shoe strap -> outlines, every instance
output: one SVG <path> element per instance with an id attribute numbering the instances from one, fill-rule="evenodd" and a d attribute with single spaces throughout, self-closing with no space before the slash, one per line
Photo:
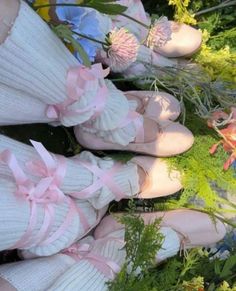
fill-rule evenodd
<path id="1" fill-rule="evenodd" d="M 67 91 L 68 97 L 65 101 L 58 104 L 48 105 L 46 113 L 47 117 L 53 119 L 61 119 L 66 117 L 70 117 L 77 116 L 82 114 L 87 113 L 93 109 L 93 113 L 89 120 L 92 120 L 98 117 L 103 111 L 106 104 L 109 92 L 104 81 L 104 77 L 106 77 L 109 73 L 109 69 L 103 70 L 101 64 L 94 64 L 89 68 L 79 65 L 80 66 L 70 68 L 67 75 Z M 79 103 L 82 95 L 86 93 L 87 90 L 91 90 L 91 85 L 92 87 L 97 80 L 98 86 L 97 91 L 91 103 L 83 108 L 79 109 L 75 109 L 76 103 Z"/>
<path id="2" fill-rule="evenodd" d="M 108 187 L 115 196 L 115 201 L 119 201 L 124 198 L 124 194 L 120 188 L 114 181 L 114 175 L 122 168 L 122 164 L 120 163 L 115 163 L 110 169 L 104 170 L 101 169 L 96 165 L 81 160 L 77 160 L 79 164 L 87 169 L 91 172 L 92 172 L 95 177 L 97 177 L 97 180 L 92 184 L 86 188 L 78 192 L 75 192 L 71 194 L 72 196 L 77 198 L 80 199 L 88 199 L 94 197 L 94 194 L 104 186 Z"/>

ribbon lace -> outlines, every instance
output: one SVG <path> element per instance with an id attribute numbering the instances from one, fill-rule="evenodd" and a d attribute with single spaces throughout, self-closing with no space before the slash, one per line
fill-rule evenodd
<path id="1" fill-rule="evenodd" d="M 124 245 L 124 241 L 116 238 L 106 238 L 104 239 L 96 240 L 92 243 L 74 244 L 70 247 L 64 250 L 63 253 L 70 256 L 76 260 L 76 261 L 85 260 L 89 261 L 89 262 L 109 279 L 114 280 L 116 274 L 120 272 L 120 266 L 114 261 L 107 258 L 106 257 L 94 252 L 94 246 L 99 242 L 103 244 L 104 245 L 111 240 L 111 239 L 116 241 L 119 243 L 121 243 L 121 247 L 125 246 Z"/>
<path id="2" fill-rule="evenodd" d="M 108 95 L 108 90 L 104 82 L 104 78 L 109 74 L 109 69 L 103 70 L 102 65 L 100 64 L 94 64 L 90 68 L 80 65 L 79 66 L 70 68 L 67 75 L 67 84 L 66 82 L 68 98 L 62 103 L 48 106 L 46 114 L 48 118 L 55 119 L 61 119 L 67 117 L 72 117 L 77 115 L 86 113 L 90 111 L 94 111 L 92 115 L 89 119 L 93 119 L 99 116 L 102 112 L 105 106 Z M 86 90 L 93 88 L 94 81 L 98 83 L 98 88 L 93 100 L 90 104 L 83 108 L 79 109 L 73 109 L 73 106 L 78 102 L 79 102 L 82 95 L 86 93 Z"/>
<path id="3" fill-rule="evenodd" d="M 27 230 L 24 234 L 10 249 L 21 248 L 30 248 L 35 246 L 46 245 L 53 242 L 61 236 L 62 236 L 71 223 L 73 218 L 77 214 L 77 210 L 72 200 L 65 196 L 63 192 L 58 188 L 65 173 L 65 163 L 62 162 L 54 174 L 48 172 L 46 177 L 40 179 L 38 183 L 33 183 L 26 175 L 19 165 L 15 156 L 9 150 L 5 150 L 0 155 L 0 161 L 8 166 L 11 171 L 16 183 L 16 190 L 15 195 L 29 202 L 31 211 Z M 52 227 L 55 213 L 54 208 L 55 204 L 62 202 L 67 202 L 69 207 L 67 215 L 64 222 L 52 236 L 48 238 L 50 232 Z M 39 232 L 35 235 L 32 234 L 37 224 L 37 209 L 39 204 L 45 209 L 45 213 L 43 222 Z M 44 155 L 44 160 L 48 162 L 48 166 L 47 170 L 52 170 L 52 166 L 56 166 L 50 158 L 50 155 L 47 151 L 47 155 Z M 45 153 L 46 150 L 40 143 L 32 142 L 36 148 Z M 44 170 L 44 168 L 38 168 L 38 170 Z"/>

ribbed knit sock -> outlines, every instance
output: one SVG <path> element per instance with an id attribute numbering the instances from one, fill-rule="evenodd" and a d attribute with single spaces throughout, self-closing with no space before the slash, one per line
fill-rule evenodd
<path id="1" fill-rule="evenodd" d="M 32 97 L 24 92 L 11 88 L 0 83 L 0 125 L 26 124 L 27 123 L 49 123 L 51 120 L 45 114 L 47 107 L 43 102 L 37 99 Z"/>
<path id="2" fill-rule="evenodd" d="M 106 275 L 106 274 L 93 265 L 92 261 L 85 258 L 76 263 L 51 286 L 50 291 L 64 291 L 68 290 L 83 291 L 91 291 L 96 290 L 103 291 L 108 289 L 106 283 L 111 280 Z M 124 246 L 124 229 L 122 230 L 118 230 L 111 233 L 106 237 L 102 239 L 95 240 L 91 253 L 92 254 L 98 255 L 103 258 L 104 265 L 107 267 L 106 262 L 112 262 L 121 267 L 125 263 L 126 252 Z M 174 255 L 178 252 L 180 246 L 180 242 L 178 237 L 176 233 L 169 228 L 161 228 L 160 231 L 165 237 L 165 239 L 162 248 L 157 255 L 157 260 L 159 261 L 167 258 Z"/>
<path id="3" fill-rule="evenodd" d="M 9 87 L 22 91 L 33 98 L 39 99 L 46 105 L 57 105 L 62 103 L 68 99 L 67 76 L 70 68 L 81 66 L 78 61 L 55 35 L 44 21 L 23 1 L 21 1 L 19 13 L 7 39 L 0 46 L 0 74 L 1 82 Z M 99 80 L 93 81 L 85 87 L 83 94 L 72 104 L 67 106 L 68 110 L 74 114 L 70 114 L 60 113 L 50 121 L 57 124 L 61 123 L 66 126 L 71 126 L 81 124 L 87 121 L 90 128 L 94 130 L 94 134 L 98 134 L 102 131 L 118 131 L 109 139 L 122 144 L 132 142 L 136 135 L 136 129 L 133 122 L 122 128 L 118 128 L 127 116 L 130 109 L 129 103 L 124 94 L 118 90 L 110 90 L 111 82 L 105 81 L 102 76 Z M 107 97 L 103 108 L 102 108 L 97 115 L 96 106 L 91 106 L 93 102 L 97 100 L 98 89 L 102 82 L 102 87 L 107 87 Z M 73 112 L 79 109 L 79 114 Z"/>
<path id="4" fill-rule="evenodd" d="M 30 242 L 25 237 L 19 246 L 19 240 L 23 238 L 25 234 L 34 220 L 31 216 L 33 212 L 33 204 L 19 193 L 17 195 L 17 189 L 15 183 L 9 180 L 1 179 L 0 182 L 0 233 L 0 250 L 16 248 L 28 250 L 29 252 L 38 256 L 48 256 L 54 254 L 67 247 L 82 237 L 99 222 L 106 209 L 102 209 L 100 215 L 92 206 L 89 202 L 70 199 L 68 196 L 65 202 L 52 203 L 48 202 L 36 203 L 36 212 L 34 215 L 36 221 L 30 232 Z M 45 222 L 44 219 L 51 220 L 47 216 L 52 217 L 51 223 L 50 221 L 51 228 L 38 238 L 38 236 Z M 73 207 L 69 204 L 69 203 L 73 203 Z M 60 228 L 64 225 L 63 229 Z M 50 207 L 48 212 L 48 207 Z"/>
<path id="5" fill-rule="evenodd" d="M 0 266 L 0 277 L 6 280 L 13 287 L 18 291 L 38 291 L 47 290 L 51 286 L 53 282 L 70 268 L 75 262 L 72 258 L 66 255 L 62 254 L 58 254 L 50 257 L 41 258 L 30 260 L 21 261 Z"/>
<path id="6" fill-rule="evenodd" d="M 60 187 L 64 193 L 77 197 L 76 193 L 88 187 L 98 179 L 92 172 L 80 164 L 79 160 L 96 166 L 100 169 L 105 170 L 112 168 L 115 162 L 114 160 L 106 158 L 102 159 L 95 156 L 91 153 L 86 151 L 73 158 L 66 158 L 66 173 Z M 8 148 L 16 157 L 21 167 L 33 181 L 38 180 L 34 175 L 32 175 L 25 165 L 28 161 L 42 160 L 34 148 L 4 136 L 0 134 L 0 152 Z M 133 163 L 128 163 L 121 165 L 120 169 L 114 174 L 114 181 L 116 184 L 124 194 L 124 198 L 133 196 L 139 192 L 139 179 L 137 171 L 137 166 Z M 108 205 L 111 201 L 115 199 L 115 195 L 107 185 L 104 185 L 95 192 L 89 200 L 95 208 L 100 209 Z M 12 174 L 8 168 L 0 164 L 0 173 L 4 175 L 12 176 Z M 53 155 L 58 162 L 58 155 Z"/>

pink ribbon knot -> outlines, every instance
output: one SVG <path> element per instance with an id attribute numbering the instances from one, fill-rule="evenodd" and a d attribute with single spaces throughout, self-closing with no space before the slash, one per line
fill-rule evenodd
<path id="1" fill-rule="evenodd" d="M 26 166 L 30 172 L 39 177 L 46 178 L 48 178 L 44 181 L 49 183 L 49 179 L 51 179 L 51 184 L 50 182 L 49 188 L 51 192 L 52 197 L 56 195 L 60 198 L 59 202 L 65 197 L 63 192 L 60 191 L 59 187 L 62 183 L 66 173 L 66 160 L 63 156 L 58 156 L 56 157 L 49 153 L 46 149 L 41 143 L 37 142 L 31 140 L 31 142 L 41 159 L 42 160 L 31 161 L 26 164 Z"/>
<path id="2" fill-rule="evenodd" d="M 101 64 L 100 63 L 92 65 L 90 69 L 82 65 L 75 67 L 70 68 L 68 71 L 66 84 L 68 97 L 65 101 L 61 103 L 48 106 L 46 114 L 48 118 L 55 119 L 62 119 L 66 117 L 71 117 L 80 114 L 86 113 L 92 110 L 94 111 L 91 118 L 99 116 L 104 108 L 108 94 L 108 90 L 105 84 L 104 79 L 109 73 L 109 68 L 104 70 Z M 91 91 L 91 88 L 97 88 L 93 101 L 88 105 L 83 108 L 77 109 L 73 108 L 76 102 L 79 102 L 82 95 L 86 93 L 87 89 Z M 75 123 L 70 125 L 76 125 Z"/>
<path id="3" fill-rule="evenodd" d="M 16 183 L 16 195 L 29 201 L 31 210 L 28 227 L 26 231 L 20 239 L 10 249 L 21 248 L 28 248 L 36 246 L 48 244 L 54 241 L 64 233 L 72 221 L 73 217 L 77 214 L 77 210 L 72 200 L 66 197 L 63 192 L 59 189 L 57 184 L 59 181 L 53 176 L 40 179 L 38 183 L 33 183 L 25 174 L 18 163 L 16 157 L 9 150 L 5 150 L 0 155 L 0 161 L 8 166 L 11 171 Z M 54 207 L 55 203 L 63 202 L 67 201 L 69 208 L 68 213 L 63 223 L 53 235 L 49 237 L 54 219 Z M 44 220 L 38 234 L 32 235 L 37 223 L 37 204 L 42 204 L 45 209 Z M 35 143 L 37 147 L 40 143 Z"/>
<path id="4" fill-rule="evenodd" d="M 82 244 L 76 243 L 78 244 L 74 244 L 70 247 L 64 250 L 63 253 L 70 256 L 76 260 L 76 261 L 85 260 L 89 261 L 89 262 L 109 279 L 113 281 L 116 275 L 116 274 L 120 272 L 121 268 L 120 267 L 116 262 L 109 259 L 103 256 L 98 254 L 93 251 L 94 245 L 95 247 L 98 242 L 101 243 L 101 241 L 103 245 L 110 241 L 110 239 L 108 238 L 97 240 L 89 244 L 87 243 Z M 115 240 L 122 244 L 122 248 L 124 245 L 124 241 L 115 238 Z M 110 238 L 113 239 L 114 241 L 114 238 Z"/>

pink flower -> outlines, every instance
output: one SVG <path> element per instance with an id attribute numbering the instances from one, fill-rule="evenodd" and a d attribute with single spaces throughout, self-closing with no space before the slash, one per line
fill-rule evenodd
<path id="1" fill-rule="evenodd" d="M 109 45 L 107 49 L 107 54 L 108 58 L 107 63 L 114 72 L 119 72 L 123 71 L 129 67 L 132 63 L 136 61 L 139 47 L 138 41 L 134 35 L 130 33 L 124 28 L 119 29 L 115 28 L 109 34 L 107 40 Z"/>
<path id="2" fill-rule="evenodd" d="M 171 23 L 169 22 L 167 17 L 161 17 L 160 19 L 156 20 L 149 30 L 149 33 L 147 37 L 146 44 L 149 48 L 153 49 L 164 46 L 169 40 L 171 40 L 172 29 L 171 28 Z"/>

